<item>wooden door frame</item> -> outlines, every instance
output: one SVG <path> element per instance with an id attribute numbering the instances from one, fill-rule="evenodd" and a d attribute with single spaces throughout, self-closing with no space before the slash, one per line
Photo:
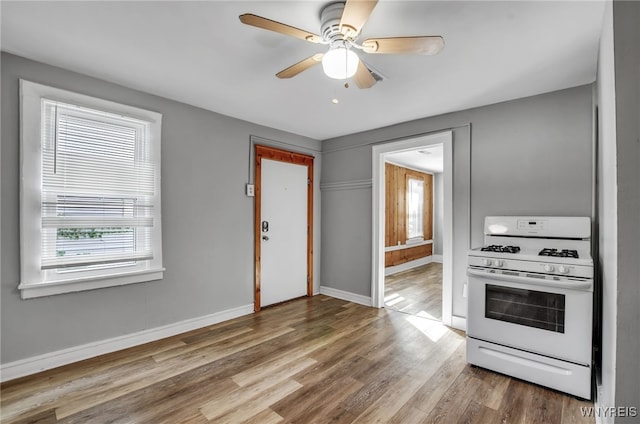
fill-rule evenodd
<path id="1" fill-rule="evenodd" d="M 254 289 L 254 311 L 258 312 L 261 308 L 261 215 L 261 176 L 262 158 L 266 159 L 304 166 L 307 166 L 307 296 L 313 296 L 313 192 L 314 156 L 288 151 L 268 146 L 255 144 L 255 189 L 254 206 L 255 210 L 254 217 L 254 260 L 255 264 Z"/>

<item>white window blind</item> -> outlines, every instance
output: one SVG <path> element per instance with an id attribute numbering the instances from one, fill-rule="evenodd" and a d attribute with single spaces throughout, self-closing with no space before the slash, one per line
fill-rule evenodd
<path id="1" fill-rule="evenodd" d="M 149 126 L 147 122 L 49 100 L 43 99 L 42 210 L 42 269 L 66 268 L 153 259 L 150 229 L 153 225 L 154 168 L 151 153 L 145 136 Z"/>
<path id="2" fill-rule="evenodd" d="M 423 238 L 424 234 L 423 228 L 424 206 L 424 181 L 420 179 L 408 178 L 407 183 L 407 239 L 418 238 Z"/>
<path id="3" fill-rule="evenodd" d="M 21 203 L 21 245 L 23 298 L 146 281 L 162 278 L 161 226 L 160 213 L 160 114 L 25 81 L 21 81 L 22 118 L 21 131 L 22 166 Z M 64 283 L 68 287 L 51 289 L 53 283 L 56 287 Z"/>

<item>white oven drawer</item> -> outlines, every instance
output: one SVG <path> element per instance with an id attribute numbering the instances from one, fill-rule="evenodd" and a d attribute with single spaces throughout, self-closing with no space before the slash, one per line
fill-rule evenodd
<path id="1" fill-rule="evenodd" d="M 591 399 L 591 367 L 579 365 L 573 363 L 559 360 L 468 337 L 467 342 L 467 362 L 485 368 L 548 387 L 586 399 Z"/>

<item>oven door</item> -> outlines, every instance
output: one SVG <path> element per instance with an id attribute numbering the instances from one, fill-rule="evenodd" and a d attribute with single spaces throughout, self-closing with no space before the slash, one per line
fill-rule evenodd
<path id="1" fill-rule="evenodd" d="M 592 301 L 593 297 L 591 280 L 566 284 L 528 277 L 512 277 L 502 274 L 493 274 L 484 270 L 468 268 L 468 309 L 467 332 L 469 337 L 584 365 L 589 367 L 591 363 L 592 311 Z"/>

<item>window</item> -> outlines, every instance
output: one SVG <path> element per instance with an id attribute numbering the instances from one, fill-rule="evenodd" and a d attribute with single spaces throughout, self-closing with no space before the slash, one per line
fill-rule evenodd
<path id="1" fill-rule="evenodd" d="M 21 182 L 21 292 L 23 298 L 35 297 L 161 279 L 163 274 L 162 261 L 160 205 L 160 114 L 21 80 Z"/>
<path id="2" fill-rule="evenodd" d="M 406 211 L 407 215 L 407 239 L 418 239 L 422 240 L 424 237 L 424 180 L 408 176 L 407 181 Z"/>

